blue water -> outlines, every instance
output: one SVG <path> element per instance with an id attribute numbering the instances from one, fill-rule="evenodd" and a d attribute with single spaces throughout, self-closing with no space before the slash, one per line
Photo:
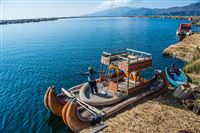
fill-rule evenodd
<path id="1" fill-rule="evenodd" d="M 50 115 L 49 111 L 43 106 L 43 99 L 46 89 L 51 85 L 55 85 L 59 89 L 62 87 L 68 88 L 75 85 L 83 82 L 87 80 L 85 77 L 82 77 L 77 73 L 86 71 L 89 65 L 95 67 L 98 71 L 100 64 L 100 60 L 101 52 L 105 50 L 110 50 L 122 48 L 131 48 L 148 52 L 153 54 L 153 63 L 155 68 L 164 69 L 165 66 L 169 66 L 171 63 L 175 63 L 178 67 L 182 67 L 185 64 L 179 60 L 168 58 L 164 58 L 161 54 L 164 48 L 177 42 L 176 29 L 183 20 L 161 19 L 117 18 L 88 18 L 84 19 L 70 19 L 48 22 L 23 24 L 5 25 L 2 26 L 2 35 L 1 55 L 2 59 L 1 63 L 0 102 L 0 132 L 10 133 L 13 132 L 37 132 L 68 131 L 68 128 L 58 126 L 55 121 Z"/>

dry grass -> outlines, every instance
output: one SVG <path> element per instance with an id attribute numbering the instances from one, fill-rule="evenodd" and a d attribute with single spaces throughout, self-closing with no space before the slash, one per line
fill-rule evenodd
<path id="1" fill-rule="evenodd" d="M 188 63 L 184 68 L 183 70 L 188 73 L 193 73 L 200 74 L 200 58 L 199 58 L 195 60 L 193 60 L 189 62 Z"/>
<path id="2" fill-rule="evenodd" d="M 114 132 L 119 133 L 127 133 L 131 132 L 136 133 L 155 133 L 159 132 L 164 133 L 174 133 L 182 131 L 192 132 L 196 133 L 200 133 L 200 116 L 197 115 L 189 111 L 181 109 L 178 99 L 175 99 L 171 94 L 167 93 L 166 94 L 153 99 L 142 104 L 140 104 L 134 107 L 130 107 L 121 113 L 105 121 L 105 123 L 109 126 L 101 131 L 101 132 L 106 133 Z M 86 132 L 91 131 L 90 128 L 82 131 L 82 132 Z"/>
<path id="3" fill-rule="evenodd" d="M 198 22 L 194 25 L 200 26 L 200 22 Z"/>

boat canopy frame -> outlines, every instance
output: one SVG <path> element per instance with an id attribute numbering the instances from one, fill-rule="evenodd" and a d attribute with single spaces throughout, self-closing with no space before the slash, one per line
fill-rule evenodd
<path id="1" fill-rule="evenodd" d="M 152 68 L 152 55 L 149 53 L 144 52 L 128 48 L 122 50 L 115 52 L 117 51 L 111 52 L 102 52 L 101 61 L 101 78 L 103 75 L 106 82 L 110 82 L 111 77 L 109 71 L 111 69 L 115 69 L 116 73 L 117 73 L 116 78 L 117 78 L 116 82 L 117 82 L 116 88 L 118 91 L 118 87 L 119 71 L 120 71 L 124 72 L 127 77 L 127 84 L 126 91 L 128 91 L 129 87 L 130 74 L 133 72 L 135 72 L 135 76 L 138 76 L 140 79 L 139 74 L 140 73 L 138 72 L 143 71 L 148 68 Z M 135 85 L 137 81 L 135 79 Z M 103 73 L 104 72 L 106 73 Z M 137 77 L 136 78 L 137 80 Z"/>

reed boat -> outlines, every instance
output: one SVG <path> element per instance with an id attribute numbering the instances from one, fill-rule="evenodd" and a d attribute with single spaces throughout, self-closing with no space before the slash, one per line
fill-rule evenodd
<path id="1" fill-rule="evenodd" d="M 183 23 L 181 24 L 180 25 L 176 32 L 177 35 L 191 35 L 192 33 L 191 24 L 190 23 L 186 23 L 186 24 Z"/>
<path id="2" fill-rule="evenodd" d="M 101 58 L 101 64 L 100 77 L 97 81 L 98 94 L 92 94 L 88 83 L 84 83 L 68 89 L 61 88 L 62 93 L 57 95 L 55 92 L 55 86 L 50 86 L 47 90 L 44 99 L 44 103 L 47 109 L 51 111 L 56 115 L 62 117 L 65 124 L 71 128 L 73 132 L 78 132 L 83 129 L 93 124 L 97 123 L 103 119 L 105 119 L 131 104 L 135 104 L 139 102 L 144 99 L 152 98 L 154 96 L 159 94 L 164 91 L 168 88 L 168 83 L 166 78 L 162 71 L 158 70 L 155 71 L 153 76 L 148 78 L 147 74 L 146 76 L 147 70 L 152 70 L 152 56 L 151 54 L 131 49 L 126 49 L 121 51 L 109 52 L 103 52 Z"/>
<path id="3" fill-rule="evenodd" d="M 178 68 L 179 73 L 172 72 L 170 69 L 171 68 L 167 68 L 166 66 L 165 70 L 166 76 L 169 83 L 173 86 L 177 88 L 181 86 L 182 85 L 188 84 L 187 83 L 188 80 L 187 77 L 183 71 L 182 69 Z"/>

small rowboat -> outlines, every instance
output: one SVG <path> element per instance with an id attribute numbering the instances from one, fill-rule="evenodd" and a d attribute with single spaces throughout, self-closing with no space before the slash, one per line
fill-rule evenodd
<path id="1" fill-rule="evenodd" d="M 179 73 L 172 72 L 169 68 L 165 68 L 165 72 L 168 80 L 171 85 L 177 88 L 184 84 L 187 84 L 188 79 L 187 78 L 187 77 L 183 71 L 179 68 L 178 67 Z"/>

